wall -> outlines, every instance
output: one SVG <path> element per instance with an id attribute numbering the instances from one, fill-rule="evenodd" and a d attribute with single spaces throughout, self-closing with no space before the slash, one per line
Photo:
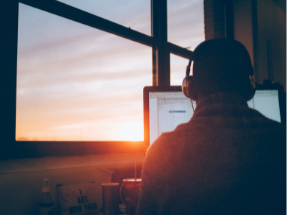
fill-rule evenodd
<path id="1" fill-rule="evenodd" d="M 233 2 L 234 18 L 234 39 L 235 39 L 239 41 L 245 46 L 248 51 L 250 55 L 253 66 L 254 66 L 255 61 L 254 50 L 253 29 L 252 16 L 252 2 L 249 0 L 236 0 Z"/>
<path id="2" fill-rule="evenodd" d="M 269 79 L 274 82 L 280 82 L 284 87 L 285 92 L 286 90 L 286 14 L 280 6 L 271 0 L 258 0 L 257 3 L 258 30 L 258 63 L 257 67 L 258 73 L 258 80 L 261 84 L 265 79 Z"/>
<path id="3" fill-rule="evenodd" d="M 255 72 L 255 81 L 261 85 L 265 79 L 270 79 L 274 82 L 280 82 L 283 86 L 286 92 L 286 10 L 283 9 L 282 4 L 277 4 L 284 1 L 280 0 L 276 1 L 270 0 L 233 0 L 234 18 L 234 38 L 245 45 L 251 57 Z"/>

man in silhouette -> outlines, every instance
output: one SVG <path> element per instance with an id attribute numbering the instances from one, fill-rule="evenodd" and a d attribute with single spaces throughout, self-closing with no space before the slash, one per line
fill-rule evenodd
<path id="1" fill-rule="evenodd" d="M 150 147 L 143 165 L 141 191 L 138 209 L 138 215 L 149 214 L 267 214 L 286 214 L 286 126 L 265 117 L 257 111 L 248 107 L 247 102 L 254 96 L 254 85 L 252 81 L 253 71 L 249 54 L 243 45 L 237 41 L 223 38 L 204 41 L 196 48 L 192 57 L 193 63 L 193 76 L 189 76 L 188 72 L 183 84 L 183 89 L 188 97 L 196 101 L 196 108 L 193 116 L 189 122 L 180 125 L 172 132 L 163 133 Z"/>

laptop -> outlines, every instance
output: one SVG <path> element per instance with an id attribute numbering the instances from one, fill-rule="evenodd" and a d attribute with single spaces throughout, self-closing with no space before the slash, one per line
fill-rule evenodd
<path id="1" fill-rule="evenodd" d="M 173 131 L 179 124 L 184 123 L 189 121 L 193 115 L 193 110 L 192 105 L 195 109 L 196 105 L 193 100 L 192 104 L 190 99 L 184 96 L 181 89 L 181 86 L 148 86 L 144 88 L 143 92 L 144 100 L 144 142 L 148 145 L 150 145 L 159 137 L 161 133 L 166 132 Z M 279 93 L 277 89 L 261 89 L 256 91 L 254 96 L 254 98 L 247 102 L 249 107 L 257 110 L 267 117 L 276 121 L 281 122 L 280 108 L 279 103 Z"/>

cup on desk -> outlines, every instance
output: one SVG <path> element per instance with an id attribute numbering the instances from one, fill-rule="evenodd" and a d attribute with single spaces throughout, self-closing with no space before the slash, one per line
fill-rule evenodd
<path id="1" fill-rule="evenodd" d="M 126 206 L 126 214 L 129 215 L 135 215 L 137 210 L 138 200 L 139 200 L 140 190 L 141 178 L 136 178 L 138 179 L 132 178 L 126 178 L 128 179 L 123 179 L 122 184 L 120 190 L 120 196 L 122 201 Z"/>
<path id="2" fill-rule="evenodd" d="M 119 183 L 102 183 L 102 194 L 103 210 L 103 214 L 106 215 L 118 215 L 119 199 Z"/>

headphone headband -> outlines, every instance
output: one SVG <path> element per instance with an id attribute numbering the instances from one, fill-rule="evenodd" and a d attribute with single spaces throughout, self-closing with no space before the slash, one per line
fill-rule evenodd
<path id="1" fill-rule="evenodd" d="M 191 100 L 195 100 L 197 99 L 197 95 L 196 91 L 191 92 L 190 89 L 194 87 L 190 86 L 193 85 L 193 77 L 188 75 L 190 74 L 190 72 L 191 62 L 193 61 L 194 51 L 193 54 L 189 61 L 189 62 L 186 68 L 186 75 L 184 79 L 183 78 L 182 87 L 182 91 L 186 97 L 193 99 Z"/>
<path id="2" fill-rule="evenodd" d="M 186 77 L 188 77 L 190 73 L 190 71 L 191 63 L 193 59 L 192 57 L 189 61 L 189 62 L 186 68 Z"/>

